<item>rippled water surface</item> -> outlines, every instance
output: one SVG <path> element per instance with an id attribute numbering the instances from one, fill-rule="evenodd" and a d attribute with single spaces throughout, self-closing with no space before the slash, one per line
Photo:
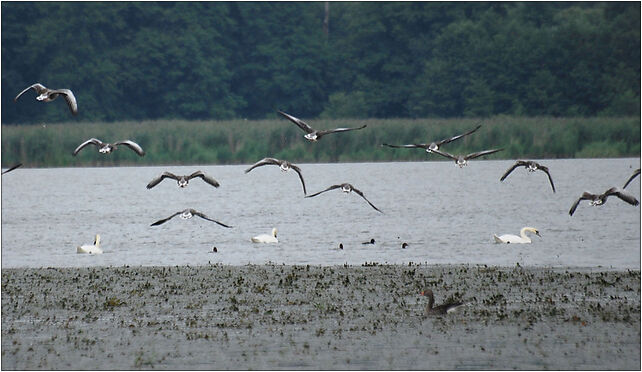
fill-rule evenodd
<path id="1" fill-rule="evenodd" d="M 389 163 L 301 164 L 309 195 L 337 183 L 348 182 L 363 191 L 368 199 L 385 213 L 377 212 L 355 193 L 347 194 L 334 190 L 312 198 L 304 198 L 299 179 L 293 171 L 284 173 L 274 166 L 264 166 L 244 175 L 245 166 L 209 166 L 19 169 L 2 176 L 2 267 L 38 267 L 150 265 L 201 265 L 209 263 L 240 264 L 256 263 L 316 264 L 409 263 L 459 263 L 505 265 L 570 266 L 596 266 L 640 269 L 640 207 L 633 207 L 614 197 L 601 207 L 591 207 L 583 201 L 572 218 L 568 214 L 569 207 L 583 191 L 600 193 L 612 186 L 621 187 L 636 168 L 640 167 L 640 158 L 628 159 L 606 159 L 542 160 L 550 169 L 557 191 L 553 193 L 544 172 L 530 173 L 519 167 L 503 183 L 498 180 L 513 161 L 473 161 L 462 170 L 449 161 Z M 198 169 L 208 173 L 222 184 L 216 189 L 198 179 L 192 180 L 187 188 L 179 189 L 174 180 L 166 180 L 149 191 L 144 185 L 165 170 L 178 174 L 188 174 Z M 495 245 L 491 234 L 518 234 L 522 226 L 533 226 L 540 230 L 542 237 L 533 237 L 533 244 Z M 151 223 L 186 208 L 194 208 L 234 228 L 227 229 L 197 217 L 188 220 L 175 218 L 160 226 L 150 227 Z M 91 244 L 96 233 L 100 235 L 104 255 L 76 254 L 76 245 Z M 277 226 L 279 243 L 272 245 L 251 243 L 252 236 L 269 232 Z M 638 177 L 626 190 L 640 199 L 640 181 Z M 375 238 L 375 245 L 361 244 Z M 219 253 L 210 252 L 215 245 Z"/>

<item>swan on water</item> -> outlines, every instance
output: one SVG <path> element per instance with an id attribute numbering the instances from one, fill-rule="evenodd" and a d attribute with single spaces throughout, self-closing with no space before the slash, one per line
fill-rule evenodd
<path id="1" fill-rule="evenodd" d="M 504 181 L 505 178 L 515 169 L 520 166 L 524 166 L 528 171 L 529 173 L 534 172 L 537 170 L 540 170 L 546 173 L 553 191 L 555 193 L 555 189 L 548 167 L 540 165 L 540 164 L 534 161 L 530 161 L 517 160 L 515 164 L 510 167 L 503 175 L 500 179 L 500 181 Z"/>
<path id="2" fill-rule="evenodd" d="M 215 187 L 219 187 L 220 185 L 215 179 L 198 170 L 193 173 L 189 175 L 182 176 L 178 176 L 170 172 L 164 172 L 159 176 L 151 180 L 146 187 L 150 189 L 157 185 L 166 178 L 170 178 L 176 180 L 179 187 L 183 188 L 187 186 L 190 180 L 194 178 L 200 178 L 207 183 Z"/>
<path id="3" fill-rule="evenodd" d="M 76 99 L 72 91 L 68 89 L 50 89 L 39 83 L 36 83 L 26 88 L 15 97 L 13 101 L 17 101 L 20 96 L 31 88 L 39 95 L 35 99 L 42 102 L 49 102 L 55 100 L 58 96 L 62 95 L 64 98 L 70 110 L 73 115 L 77 115 L 78 111 Z"/>
<path id="4" fill-rule="evenodd" d="M 440 141 L 432 142 L 429 144 L 423 143 L 419 144 L 397 145 L 392 145 L 384 143 L 381 145 L 393 148 L 423 148 L 427 153 L 431 153 L 434 150 L 438 150 L 440 145 L 446 144 L 473 133 L 479 129 L 482 125 L 478 125 L 477 127 L 469 131 L 459 135 L 454 136 L 450 138 L 444 139 Z"/>
<path id="5" fill-rule="evenodd" d="M 593 194 L 585 191 L 574 203 L 569 211 L 569 215 L 573 215 L 581 200 L 590 200 L 589 204 L 592 206 L 599 206 L 606 203 L 608 197 L 612 195 L 616 196 L 622 200 L 632 205 L 636 206 L 640 203 L 635 197 L 616 187 L 612 187 L 606 191 L 602 194 Z"/>
<path id="6" fill-rule="evenodd" d="M 325 192 L 328 191 L 339 188 L 345 193 L 349 193 L 353 191 L 360 196 L 373 208 L 379 212 L 384 213 L 380 210 L 366 198 L 362 192 L 354 187 L 348 183 L 344 183 L 342 184 L 338 184 L 330 186 L 324 190 L 318 192 L 310 195 L 307 195 L 306 198 L 313 197 Z"/>
<path id="7" fill-rule="evenodd" d="M 333 133 L 351 131 L 356 130 L 364 129 L 367 125 L 355 128 L 338 128 L 330 130 L 317 130 L 313 128 L 303 121 L 293 116 L 281 111 L 277 112 L 291 121 L 304 131 L 307 133 L 303 136 L 309 141 L 314 142 L 318 141 L 323 136 Z"/>
<path id="8" fill-rule="evenodd" d="M 467 165 L 469 159 L 470 160 L 482 156 L 492 154 L 496 152 L 502 151 L 504 149 L 498 149 L 486 150 L 477 152 L 466 155 L 453 155 L 449 153 L 443 151 L 437 150 L 439 149 L 432 150 L 433 152 L 443 156 L 454 160 L 456 165 L 462 168 Z"/>
<path id="9" fill-rule="evenodd" d="M 265 234 L 261 234 L 257 236 L 251 238 L 251 241 L 255 243 L 278 243 L 277 234 L 277 228 L 273 228 L 271 234 L 272 235 Z"/>
<path id="10" fill-rule="evenodd" d="M 453 311 L 460 306 L 465 304 L 462 302 L 452 302 L 433 307 L 434 303 L 434 297 L 432 289 L 427 289 L 419 293 L 420 295 L 428 297 L 428 303 L 425 309 L 425 316 L 438 315 L 443 315 Z"/>
<path id="11" fill-rule="evenodd" d="M 520 236 L 509 234 L 502 235 L 498 237 L 496 234 L 492 234 L 496 243 L 504 243 L 508 244 L 510 243 L 514 244 L 531 243 L 531 239 L 526 234 L 526 232 L 531 232 L 536 234 L 536 235 L 541 237 L 540 233 L 536 228 L 530 227 L 523 227 L 520 231 Z"/>
<path id="12" fill-rule="evenodd" d="M 86 245 L 78 246 L 77 249 L 77 253 L 96 254 L 102 254 L 103 252 L 101 248 L 100 247 L 100 235 L 96 234 L 95 238 L 94 243 L 93 245 Z"/>
<path id="13" fill-rule="evenodd" d="M 304 195 L 307 193 L 305 183 L 300 168 L 286 160 L 282 160 L 274 158 L 268 157 L 259 161 L 254 164 L 249 168 L 245 170 L 245 174 L 249 172 L 255 168 L 266 165 L 278 165 L 282 172 L 286 172 L 291 169 L 292 169 L 297 173 L 299 177 L 304 191 Z"/>
<path id="14" fill-rule="evenodd" d="M 103 142 L 95 138 L 92 138 L 82 143 L 73 151 L 72 155 L 76 156 L 78 152 L 84 148 L 89 145 L 96 145 L 99 153 L 108 154 L 116 150 L 119 145 L 124 145 L 131 149 L 135 152 L 140 156 L 144 156 L 146 154 L 141 147 L 136 143 L 130 140 L 125 140 L 116 142 L 112 144 Z"/>

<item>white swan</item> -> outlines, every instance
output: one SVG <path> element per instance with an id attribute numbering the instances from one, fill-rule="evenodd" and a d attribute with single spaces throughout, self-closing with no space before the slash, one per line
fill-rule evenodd
<path id="1" fill-rule="evenodd" d="M 272 234 L 270 235 L 266 234 L 262 234 L 251 238 L 251 241 L 255 243 L 278 243 L 277 234 L 277 228 L 273 228 L 272 230 Z"/>
<path id="2" fill-rule="evenodd" d="M 520 231 L 520 236 L 509 234 L 502 235 L 498 237 L 497 235 L 493 234 L 494 239 L 496 243 L 504 243 L 508 244 L 513 243 L 513 244 L 532 243 L 531 239 L 526 235 L 526 232 L 532 232 L 541 237 L 540 233 L 536 228 L 530 227 L 523 227 Z"/>
<path id="3" fill-rule="evenodd" d="M 77 249 L 77 253 L 98 254 L 102 254 L 103 252 L 101 248 L 100 247 L 100 235 L 96 233 L 94 244 L 92 245 L 86 245 L 78 246 Z"/>

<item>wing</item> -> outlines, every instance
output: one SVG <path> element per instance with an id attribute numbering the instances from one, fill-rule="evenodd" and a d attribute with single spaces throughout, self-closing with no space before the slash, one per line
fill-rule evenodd
<path id="1" fill-rule="evenodd" d="M 298 166 L 292 164 L 291 163 L 290 168 L 297 172 L 303 187 L 304 195 L 307 194 L 305 183 L 303 178 L 301 170 Z"/>
<path id="2" fill-rule="evenodd" d="M 451 154 L 440 150 L 436 149 L 434 150 L 430 150 L 434 153 L 438 154 L 447 158 L 448 158 L 452 159 L 456 161 L 457 159 L 457 157 Z"/>
<path id="3" fill-rule="evenodd" d="M 220 185 L 215 179 L 205 174 L 201 171 L 197 171 L 186 177 L 190 180 L 193 178 L 198 177 L 200 178 L 207 183 L 215 187 L 219 187 Z"/>
<path id="4" fill-rule="evenodd" d="M 595 196 L 594 194 L 591 194 L 585 191 L 574 203 L 571 207 L 569 211 L 569 215 L 572 216 L 575 211 L 581 200 L 592 200 L 596 197 Z"/>
<path id="5" fill-rule="evenodd" d="M 364 126 L 353 128 L 338 128 L 330 130 L 321 131 L 317 131 L 317 137 L 319 138 L 322 136 L 333 133 L 351 131 L 355 130 L 359 130 L 364 128 L 368 125 L 362 125 Z"/>
<path id="6" fill-rule="evenodd" d="M 140 156 L 144 156 L 145 154 L 144 150 L 136 143 L 130 140 L 126 140 L 122 141 L 119 141 L 114 144 L 116 146 L 120 145 L 124 145 L 128 147 L 134 151 Z"/>
<path id="7" fill-rule="evenodd" d="M 72 91 L 68 89 L 58 89 L 53 91 L 55 93 L 62 94 L 64 97 L 70 110 L 73 115 L 77 115 L 78 111 L 76 99 Z"/>
<path id="8" fill-rule="evenodd" d="M 284 112 L 280 111 L 278 111 L 278 113 L 290 120 L 307 133 L 311 133 L 314 132 L 314 129 L 308 125 L 308 124 L 301 120 Z"/>
<path id="9" fill-rule="evenodd" d="M 9 172 L 23 165 L 21 164 L 23 163 L 19 163 L 2 172 L 2 174 L 8 173 Z"/>
<path id="10" fill-rule="evenodd" d="M 150 226 L 157 226 L 162 224 L 166 222 L 176 216 L 182 213 L 182 211 L 179 211 L 168 217 L 157 221 L 151 224 Z"/>
<path id="11" fill-rule="evenodd" d="M 627 181 L 623 187 L 624 188 L 626 188 L 631 181 L 636 177 L 640 175 L 641 171 L 641 169 L 637 169 Z"/>
<path id="12" fill-rule="evenodd" d="M 40 94 L 46 91 L 48 89 L 39 83 L 36 83 L 26 88 L 17 95 L 14 99 L 14 101 L 18 101 L 17 100 L 22 94 L 31 89 L 33 89 L 39 94 Z"/>
<path id="13" fill-rule="evenodd" d="M 150 189 L 157 185 L 166 178 L 171 178 L 175 180 L 179 180 L 179 177 L 169 172 L 163 172 L 160 176 L 151 180 L 146 187 L 148 188 L 146 189 Z"/>
<path id="14" fill-rule="evenodd" d="M 488 155 L 493 153 L 498 152 L 503 150 L 503 147 L 502 149 L 498 149 L 486 150 L 473 153 L 469 154 L 464 157 L 466 160 L 473 159 L 481 156 Z"/>
<path id="15" fill-rule="evenodd" d="M 555 189 L 553 181 L 549 171 L 548 167 L 540 165 L 538 165 L 538 169 L 539 169 L 546 173 L 547 175 L 552 188 L 553 192 L 555 192 Z"/>
<path id="16" fill-rule="evenodd" d="M 103 146 L 103 142 L 95 138 L 92 138 L 82 143 L 73 151 L 72 155 L 75 156 L 76 156 L 78 152 L 88 145 L 92 144 L 97 146 L 102 147 Z"/>
<path id="17" fill-rule="evenodd" d="M 342 185 L 333 185 L 321 191 L 310 195 L 306 195 L 305 197 L 313 197 L 325 192 L 328 191 L 342 187 Z"/>
<path id="18" fill-rule="evenodd" d="M 639 204 L 639 202 L 635 197 L 630 194 L 629 194 L 622 190 L 616 188 L 612 188 L 607 191 L 606 195 L 614 195 L 621 199 L 622 200 L 630 204 L 635 206 Z"/>
<path id="19" fill-rule="evenodd" d="M 468 135 L 473 133 L 478 130 L 481 126 L 482 125 L 478 125 L 477 127 L 469 131 L 459 135 L 457 135 L 453 137 L 439 141 L 440 142 L 435 142 L 438 146 L 454 141 L 460 138 Z"/>
<path id="20" fill-rule="evenodd" d="M 429 148 L 429 144 L 418 144 L 398 145 L 392 145 L 384 143 L 384 144 L 381 145 L 393 148 L 420 148 L 427 149 Z"/>
<path id="21" fill-rule="evenodd" d="M 203 214 L 203 213 L 193 210 L 192 209 L 192 214 L 200 217 L 204 219 L 209 221 L 214 222 L 224 227 L 228 228 L 232 228 L 232 226 L 229 226 L 218 221 L 210 218 Z"/>
<path id="22" fill-rule="evenodd" d="M 527 163 L 519 160 L 509 168 L 503 175 L 500 179 L 500 181 L 502 181 L 515 169 L 520 166 L 523 166 Z"/>
<path id="23" fill-rule="evenodd" d="M 370 206 L 376 210 L 381 213 L 384 213 L 380 210 L 369 201 L 364 195 L 361 191 L 353 187 L 352 190 L 360 196 L 365 200 L 367 201 Z"/>
<path id="24" fill-rule="evenodd" d="M 245 174 L 246 173 L 250 172 L 254 168 L 266 165 L 280 165 L 280 163 L 277 159 L 273 158 L 265 158 L 257 162 L 249 168 L 245 170 Z"/>

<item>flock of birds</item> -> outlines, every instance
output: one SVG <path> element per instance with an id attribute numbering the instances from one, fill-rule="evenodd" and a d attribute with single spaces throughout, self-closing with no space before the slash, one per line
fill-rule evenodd
<path id="1" fill-rule="evenodd" d="M 467 165 L 470 160 L 504 150 L 502 148 L 479 151 L 464 155 L 454 155 L 442 150 L 441 146 L 472 134 L 481 128 L 481 124 L 466 132 L 436 142 L 399 145 L 381 144 L 392 148 L 417 148 L 424 149 L 428 154 L 433 153 L 454 160 L 456 166 L 463 167 Z M 349 183 L 335 184 L 315 193 L 307 194 L 306 186 L 301 168 L 286 160 L 269 157 L 260 160 L 247 169 L 244 173 L 249 173 L 255 168 L 268 165 L 278 166 L 283 172 L 294 170 L 299 177 L 305 198 L 315 197 L 325 192 L 338 189 L 347 194 L 353 192 L 362 198 L 377 212 L 384 212 L 367 199 L 363 192 Z M 605 204 L 609 196 L 615 196 L 632 205 L 638 205 L 639 201 L 633 196 L 624 190 L 632 180 L 640 174 L 640 169 L 637 169 L 626 182 L 622 188 L 612 187 L 601 194 L 595 194 L 585 191 L 572 205 L 569 211 L 569 215 L 573 215 L 582 200 L 588 200 L 590 205 L 597 206 Z M 60 96 L 64 97 L 70 111 L 74 115 L 78 115 L 78 107 L 76 99 L 71 89 L 50 89 L 39 83 L 35 83 L 21 91 L 14 99 L 15 102 L 26 92 L 32 89 L 37 93 L 36 100 L 43 102 L 51 102 Z M 145 152 L 140 145 L 131 140 L 123 140 L 112 143 L 104 142 L 95 138 L 90 138 L 79 145 L 72 153 L 74 157 L 82 150 L 93 144 L 100 154 L 108 154 L 123 146 L 130 149 L 140 156 L 144 156 Z M 311 142 L 317 142 L 326 135 L 364 129 L 367 125 L 350 128 L 338 128 L 327 130 L 315 129 L 304 121 L 283 111 L 276 112 L 296 125 L 305 133 L 304 138 Z M 178 186 L 182 188 L 187 186 L 190 180 L 199 178 L 213 187 L 220 187 L 219 182 L 201 171 L 197 171 L 189 175 L 179 176 L 169 172 L 164 172 L 159 176 L 153 179 L 146 185 L 149 190 L 164 180 L 169 178 L 177 181 Z M 504 181 L 517 167 L 525 167 L 528 172 L 542 171 L 546 174 L 553 192 L 555 192 L 555 186 L 548 167 L 531 160 L 518 160 L 501 176 L 500 181 Z M 199 211 L 189 208 L 152 223 L 151 226 L 158 226 L 178 216 L 185 220 L 195 216 L 215 223 L 227 228 L 231 226 L 211 218 Z M 525 233 L 532 232 L 539 236 L 539 231 L 531 227 L 525 227 L 520 232 L 520 236 L 514 235 L 493 236 L 496 243 L 530 243 L 531 239 Z M 278 242 L 276 236 L 277 230 L 273 229 L 272 234 L 254 237 L 251 241 L 260 242 Z M 22 164 L 18 164 L 1 173 L 3 174 L 18 168 Z M 94 247 L 99 245 L 98 235 Z"/>
<path id="2" fill-rule="evenodd" d="M 469 160 L 502 151 L 502 148 L 479 151 L 464 155 L 454 155 L 442 150 L 441 146 L 472 134 L 482 127 L 478 124 L 474 129 L 436 142 L 400 145 L 381 144 L 392 148 L 417 148 L 454 160 L 455 164 L 461 168 L 467 165 Z M 384 213 L 367 199 L 362 191 L 348 183 L 335 184 L 308 196 L 301 168 L 287 161 L 270 157 L 266 157 L 245 170 L 246 174 L 258 167 L 269 165 L 276 165 L 284 172 L 294 170 L 299 177 L 305 198 L 310 198 L 332 190 L 338 189 L 347 194 L 353 192 L 365 200 L 372 208 L 381 213 Z M 585 191 L 572 205 L 568 214 L 573 215 L 582 200 L 588 200 L 590 205 L 595 206 L 603 205 L 610 196 L 615 196 L 632 205 L 638 205 L 639 201 L 624 190 L 634 178 L 640 175 L 640 169 L 636 169 L 622 188 L 612 187 L 601 194 L 595 194 Z M 50 89 L 39 83 L 35 83 L 21 91 L 14 99 L 15 102 L 26 92 L 32 89 L 37 93 L 36 100 L 43 102 L 51 102 L 61 95 L 65 100 L 71 113 L 77 116 L 78 108 L 76 99 L 71 89 Z M 140 145 L 131 140 L 125 140 L 109 143 L 91 137 L 79 145 L 71 154 L 75 157 L 81 150 L 93 144 L 99 153 L 108 154 L 123 146 L 130 149 L 140 156 L 144 156 L 145 152 Z M 351 128 L 339 128 L 327 130 L 315 129 L 302 120 L 282 111 L 276 112 L 296 125 L 305 132 L 304 138 L 311 142 L 317 142 L 326 135 L 364 129 L 367 125 Z M 199 170 L 189 175 L 176 175 L 166 171 L 146 184 L 147 189 L 151 189 L 166 179 L 174 179 L 180 188 L 186 187 L 191 179 L 199 178 L 213 187 L 221 186 L 218 181 Z M 518 160 L 501 176 L 500 181 L 504 181 L 517 167 L 525 167 L 528 172 L 542 171 L 547 175 L 552 191 L 556 192 L 549 168 L 531 160 Z M 178 216 L 182 219 L 189 219 L 196 216 L 226 228 L 232 227 L 190 207 L 152 223 L 151 226 L 159 226 Z M 531 227 L 523 227 L 519 236 L 508 234 L 493 237 L 496 243 L 530 243 L 531 239 L 525 233 L 530 232 L 540 236 L 538 229 Z M 426 311 L 427 315 L 444 314 L 463 304 L 458 302 L 433 307 L 434 301 L 433 291 L 429 289 L 420 293 L 427 296 L 429 301 Z M 77 253 L 99 254 L 103 252 L 100 246 L 100 235 L 96 234 L 94 244 L 78 246 Z M 253 243 L 277 243 L 277 229 L 273 228 L 271 234 L 263 234 L 250 238 Z M 15 170 L 23 164 L 19 163 L 6 170 L 2 174 Z M 362 244 L 375 244 L 374 239 Z M 407 243 L 403 243 L 402 248 L 407 247 Z M 214 246 L 213 251 L 218 251 Z"/>

